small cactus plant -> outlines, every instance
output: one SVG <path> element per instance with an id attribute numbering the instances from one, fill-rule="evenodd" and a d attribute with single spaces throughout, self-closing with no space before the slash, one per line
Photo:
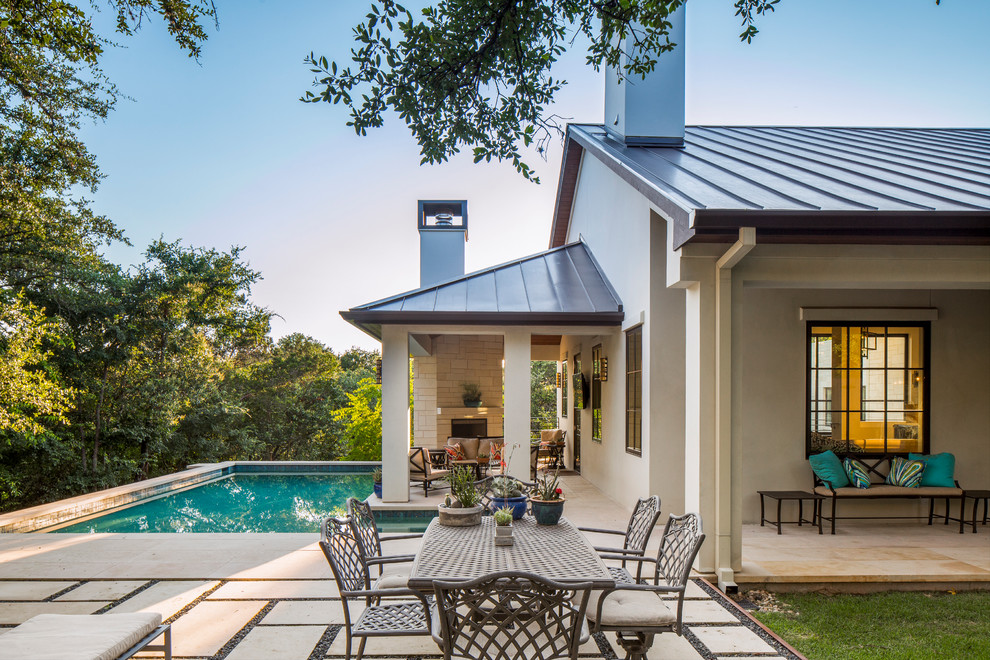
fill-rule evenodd
<path id="1" fill-rule="evenodd" d="M 495 511 L 493 514 L 496 526 L 507 526 L 511 524 L 513 519 L 513 509 L 510 507 L 502 507 Z"/>

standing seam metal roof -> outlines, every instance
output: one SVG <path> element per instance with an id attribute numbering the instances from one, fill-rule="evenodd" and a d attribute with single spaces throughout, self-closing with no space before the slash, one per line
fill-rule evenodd
<path id="1" fill-rule="evenodd" d="M 931 213 L 966 218 L 962 222 L 968 232 L 990 232 L 990 129 L 861 128 L 686 126 L 684 147 L 629 147 L 609 137 L 602 126 L 570 125 L 569 136 L 581 149 L 590 151 L 646 194 L 681 226 L 685 243 L 705 221 L 739 214 L 788 217 L 806 216 L 805 223 L 813 228 L 816 214 L 858 215 Z M 555 225 L 567 223 L 567 209 L 556 214 Z M 552 230 L 552 241 L 560 241 L 564 233 L 559 225 Z M 563 191 L 574 185 L 576 174 L 565 173 L 572 181 L 560 184 Z M 928 217 L 933 229 L 940 227 Z"/>
<path id="2" fill-rule="evenodd" d="M 623 314 L 621 302 L 585 244 L 577 242 L 475 272 L 447 281 L 353 308 L 340 314 L 343 318 L 368 331 L 371 325 L 386 323 L 548 324 L 614 325 L 622 322 Z"/>

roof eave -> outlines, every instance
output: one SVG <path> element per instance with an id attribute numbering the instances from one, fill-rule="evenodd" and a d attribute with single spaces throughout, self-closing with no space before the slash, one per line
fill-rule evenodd
<path id="1" fill-rule="evenodd" d="M 386 325 L 453 325 L 508 326 L 532 325 L 545 326 L 568 326 L 621 325 L 624 318 L 624 312 L 585 312 L 577 313 L 555 312 L 460 312 L 356 310 L 340 311 L 341 317 L 365 332 L 374 335 L 369 329 L 374 326 Z"/>

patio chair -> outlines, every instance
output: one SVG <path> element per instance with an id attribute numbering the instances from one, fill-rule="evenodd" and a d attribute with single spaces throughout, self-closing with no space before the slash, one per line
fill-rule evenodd
<path id="1" fill-rule="evenodd" d="M 650 537 L 660 515 L 660 498 L 656 494 L 647 498 L 640 498 L 637 503 L 631 515 L 625 531 L 585 527 L 579 527 L 580 531 L 601 534 L 624 535 L 623 548 L 601 547 L 594 547 L 601 554 L 620 555 L 624 557 L 643 557 Z M 608 567 L 615 581 L 628 582 L 636 582 L 641 574 L 642 564 L 637 564 L 637 578 L 633 579 L 626 570 L 626 562 L 624 558 L 620 567 Z"/>
<path id="2" fill-rule="evenodd" d="M 350 497 L 347 501 L 347 509 L 365 560 L 369 567 L 377 566 L 379 577 L 384 576 L 384 565 L 412 562 L 415 558 L 415 554 L 399 555 L 383 555 L 381 543 L 390 541 L 422 538 L 423 533 L 394 534 L 386 536 L 381 536 L 378 531 L 377 523 L 371 506 L 366 502 Z M 395 586 L 404 586 L 408 578 L 408 571 L 403 572 L 390 572 L 388 577 L 392 582 L 396 582 Z M 401 585 L 395 581 L 402 579 Z M 390 583 L 382 586 L 394 586 Z"/>
<path id="3" fill-rule="evenodd" d="M 492 481 L 497 477 L 505 476 L 519 482 L 521 485 L 524 494 L 528 493 L 536 486 L 535 482 L 526 481 L 505 475 L 491 475 L 475 482 L 475 487 L 481 494 L 481 503 L 485 511 L 493 513 L 492 503 L 494 495 L 491 490 Z"/>
<path id="4" fill-rule="evenodd" d="M 646 653 L 652 646 L 656 633 L 673 632 L 680 636 L 682 632 L 683 603 L 691 567 L 704 539 L 701 520 L 697 514 L 690 513 L 679 517 L 671 515 L 666 523 L 657 558 L 647 557 L 629 557 L 625 555 L 603 556 L 607 558 L 624 558 L 628 561 L 655 563 L 653 583 L 618 584 L 614 588 L 592 593 L 587 615 L 594 632 L 616 631 L 617 640 L 627 654 L 627 660 L 646 660 Z M 667 593 L 676 594 L 676 600 L 662 600 L 660 596 Z"/>
<path id="5" fill-rule="evenodd" d="M 409 470 L 410 481 L 422 483 L 425 495 L 429 496 L 429 490 L 434 481 L 440 481 L 445 479 L 449 474 L 449 470 L 433 468 L 431 462 L 429 455 L 425 449 L 421 447 L 416 447 L 409 450 L 409 461 L 410 465 Z"/>
<path id="6" fill-rule="evenodd" d="M 329 517 L 323 523 L 325 540 L 320 540 L 320 545 L 331 567 L 340 594 L 344 616 L 345 640 L 345 657 L 350 660 L 353 638 L 360 638 L 356 660 L 362 659 L 366 642 L 369 637 L 430 635 L 431 631 L 428 602 L 422 593 L 406 588 L 380 586 L 384 577 L 372 585 L 368 566 L 364 559 L 354 526 L 349 517 Z M 356 620 L 352 622 L 350 608 L 351 600 L 362 600 L 365 606 Z M 382 598 L 409 597 L 413 597 L 417 600 L 381 603 Z"/>
<path id="7" fill-rule="evenodd" d="M 444 659 L 463 658 L 499 660 L 568 658 L 577 659 L 578 648 L 589 636 L 585 617 L 591 586 L 591 582 L 562 584 L 525 572 L 499 572 L 466 581 L 435 581 L 434 586 L 436 607 L 434 613 L 433 638 L 441 646 Z"/>

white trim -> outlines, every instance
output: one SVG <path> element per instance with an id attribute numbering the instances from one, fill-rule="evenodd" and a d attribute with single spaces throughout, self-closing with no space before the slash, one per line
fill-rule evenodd
<path id="1" fill-rule="evenodd" d="M 938 308 L 874 307 L 846 307 L 842 308 L 822 307 L 800 307 L 800 320 L 806 321 L 938 321 Z"/>

